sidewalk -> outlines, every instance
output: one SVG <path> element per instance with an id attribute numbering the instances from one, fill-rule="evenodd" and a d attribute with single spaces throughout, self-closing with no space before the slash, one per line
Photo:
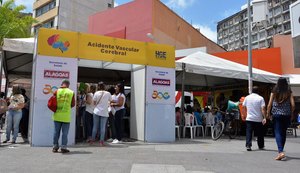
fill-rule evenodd
<path id="1" fill-rule="evenodd" d="M 277 154 L 275 139 L 268 137 L 265 140 L 266 150 L 258 150 L 255 140 L 253 143 L 253 151 L 247 152 L 244 146 L 245 144 L 244 136 L 234 140 L 229 140 L 226 136 L 217 141 L 213 141 L 208 138 L 203 139 L 199 138 L 193 140 L 187 139 L 180 139 L 173 143 L 155 144 L 151 144 L 140 142 L 129 142 L 114 145 L 110 144 L 106 147 L 100 147 L 97 145 L 92 146 L 82 143 L 70 148 L 71 152 L 67 154 L 56 153 L 52 153 L 50 147 L 31 147 L 27 144 L 18 143 L 16 144 L 1 144 L 0 149 L 0 173 L 18 172 L 27 173 L 73 172 L 80 173 L 85 172 L 92 173 L 96 172 L 123 173 L 202 173 L 206 172 L 235 173 L 265 173 L 272 172 L 276 173 L 287 172 L 299 172 L 300 150 L 300 137 L 296 138 L 290 135 L 287 140 L 286 149 L 287 159 L 284 161 L 275 161 L 274 159 Z M 4 134 L 1 135 L 3 140 Z"/>

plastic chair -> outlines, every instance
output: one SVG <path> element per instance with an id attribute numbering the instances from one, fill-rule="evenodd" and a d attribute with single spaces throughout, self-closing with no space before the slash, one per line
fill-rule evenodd
<path id="1" fill-rule="evenodd" d="M 202 121 L 197 119 L 201 117 L 194 116 L 195 118 L 195 122 L 196 132 L 196 136 L 198 136 L 198 131 L 200 136 L 201 133 L 199 132 L 202 132 L 202 135 L 204 139 L 204 129 L 203 125 L 199 124 L 198 121 L 200 122 Z M 199 128 L 199 131 L 196 130 Z"/>
<path id="2" fill-rule="evenodd" d="M 183 128 L 183 137 L 185 137 L 186 128 L 190 128 L 191 139 L 193 139 L 195 135 L 196 130 L 196 126 L 194 124 L 194 119 L 195 121 L 193 114 L 187 113 L 184 114 L 185 118 L 185 124 Z"/>
<path id="3" fill-rule="evenodd" d="M 206 115 L 206 119 L 205 124 L 206 122 L 205 129 L 205 135 L 206 137 L 209 129 L 210 129 L 211 134 L 212 133 L 213 127 L 215 123 L 215 119 L 214 115 L 211 114 L 213 113 L 207 113 Z"/>

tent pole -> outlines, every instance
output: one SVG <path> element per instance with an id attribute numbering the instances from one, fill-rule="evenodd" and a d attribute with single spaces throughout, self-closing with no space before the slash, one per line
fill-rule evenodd
<path id="1" fill-rule="evenodd" d="M 184 109 L 185 99 L 184 92 L 185 88 L 184 90 L 185 84 L 185 72 L 186 64 L 184 63 L 182 63 L 182 81 L 181 94 L 182 92 L 181 97 L 181 120 L 183 120 L 184 116 Z"/>

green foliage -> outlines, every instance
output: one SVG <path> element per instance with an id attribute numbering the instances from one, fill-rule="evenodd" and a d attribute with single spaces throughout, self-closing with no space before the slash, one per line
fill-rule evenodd
<path id="1" fill-rule="evenodd" d="M 25 10 L 27 8 L 23 5 L 16 6 L 14 5 L 15 0 L 9 0 L 5 2 L 4 2 L 2 6 L 0 6 L 0 46 L 4 45 L 3 44 L 3 39 L 6 38 L 25 38 L 30 37 L 30 33 L 31 27 L 35 20 L 30 16 L 22 14 L 21 11 Z"/>

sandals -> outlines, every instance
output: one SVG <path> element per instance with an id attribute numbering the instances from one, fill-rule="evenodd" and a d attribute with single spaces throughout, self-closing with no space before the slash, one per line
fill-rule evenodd
<path id="1" fill-rule="evenodd" d="M 277 157 L 274 159 L 279 161 L 285 158 L 285 154 L 282 152 L 283 153 L 279 153 Z"/>

